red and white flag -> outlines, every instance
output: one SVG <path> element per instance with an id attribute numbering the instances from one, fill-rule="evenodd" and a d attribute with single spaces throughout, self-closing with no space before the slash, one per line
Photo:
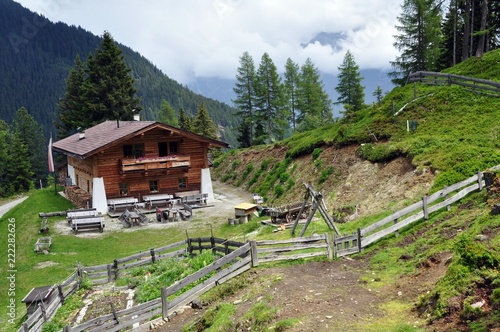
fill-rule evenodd
<path id="1" fill-rule="evenodd" d="M 54 172 L 54 164 L 52 152 L 52 136 L 51 136 L 49 141 L 48 150 L 48 166 L 49 172 Z"/>

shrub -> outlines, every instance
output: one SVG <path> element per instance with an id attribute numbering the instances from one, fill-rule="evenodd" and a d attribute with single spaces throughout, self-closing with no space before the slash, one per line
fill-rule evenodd
<path id="1" fill-rule="evenodd" d="M 247 178 L 247 177 L 254 169 L 254 168 L 253 164 L 248 164 L 245 170 L 242 174 L 242 178 L 243 180 Z"/>
<path id="2" fill-rule="evenodd" d="M 278 198 L 278 197 L 282 196 L 282 195 L 284 191 L 283 187 L 279 184 L 275 187 L 275 188 L 274 192 L 276 197 Z"/>
<path id="3" fill-rule="evenodd" d="M 476 242 L 468 235 L 463 234 L 459 236 L 454 244 L 455 251 L 459 254 L 462 261 L 466 266 L 477 269 L 492 268 L 496 268 L 500 264 L 500 260 L 497 254 L 487 249 L 482 243 Z"/>
<path id="4" fill-rule="evenodd" d="M 268 166 L 273 160 L 272 158 L 269 158 L 265 159 L 261 164 L 261 168 L 259 168 L 263 171 L 265 171 L 266 170 Z"/>
<path id="5" fill-rule="evenodd" d="M 319 169 L 321 169 L 323 165 L 323 161 L 319 159 L 314 161 L 314 166 Z"/>
<path id="6" fill-rule="evenodd" d="M 380 162 L 389 161 L 402 154 L 399 148 L 393 145 L 389 144 L 375 144 L 367 143 L 369 144 L 364 144 L 359 147 L 356 152 L 360 157 L 373 162 Z"/>
<path id="7" fill-rule="evenodd" d="M 280 179 L 280 183 L 285 183 L 287 182 L 289 178 L 289 174 L 285 172 L 283 173 L 281 173 L 279 177 Z"/>
<path id="8" fill-rule="evenodd" d="M 320 148 L 315 148 L 312 153 L 312 159 L 315 160 L 319 157 L 322 151 Z"/>
<path id="9" fill-rule="evenodd" d="M 238 166 L 240 163 L 238 160 L 234 160 L 232 163 L 232 169 L 235 170 Z"/>
<path id="10" fill-rule="evenodd" d="M 321 174 L 321 175 L 318 181 L 320 185 L 321 184 L 324 183 L 329 177 L 330 175 L 334 173 L 334 169 L 333 166 L 329 166 L 327 169 L 322 171 Z"/>

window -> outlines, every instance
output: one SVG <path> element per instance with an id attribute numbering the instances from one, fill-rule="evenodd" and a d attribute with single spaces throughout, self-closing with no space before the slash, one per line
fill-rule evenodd
<path id="1" fill-rule="evenodd" d="M 158 149 L 159 155 L 160 157 L 169 155 L 170 154 L 177 154 L 179 150 L 178 147 L 178 142 L 174 141 L 176 142 L 159 142 L 158 145 Z"/>
<path id="2" fill-rule="evenodd" d="M 178 181 L 178 188 L 187 188 L 187 179 L 185 178 L 179 178 Z"/>
<path id="3" fill-rule="evenodd" d="M 123 196 L 127 196 L 129 192 L 128 189 L 128 184 L 126 183 L 120 183 L 119 185 L 120 191 L 120 195 Z"/>
<path id="4" fill-rule="evenodd" d="M 156 180 L 151 180 L 150 183 L 150 191 L 151 193 L 155 193 L 158 192 L 158 181 Z"/>
<path id="5" fill-rule="evenodd" d="M 170 142 L 169 145 L 169 154 L 177 154 L 178 152 L 178 142 Z"/>
<path id="6" fill-rule="evenodd" d="M 132 145 L 124 145 L 123 147 L 123 151 L 124 157 L 129 158 L 139 158 L 144 156 L 144 144 L 134 144 Z"/>

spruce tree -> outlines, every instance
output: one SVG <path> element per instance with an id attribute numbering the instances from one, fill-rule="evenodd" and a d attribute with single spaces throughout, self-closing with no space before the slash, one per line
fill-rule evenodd
<path id="1" fill-rule="evenodd" d="M 257 144 L 265 143 L 269 143 L 276 139 L 283 139 L 285 131 L 287 128 L 287 121 L 288 115 L 285 106 L 285 102 L 281 80 L 278 74 L 277 69 L 268 53 L 264 53 L 262 57 L 257 71 L 256 78 L 256 123 L 261 129 L 263 136 L 255 138 L 258 140 Z"/>
<path id="2" fill-rule="evenodd" d="M 441 54 L 442 36 L 440 24 L 441 20 L 441 3 L 436 0 L 405 0 L 402 6 L 402 13 L 398 18 L 400 25 L 396 26 L 399 34 L 395 36 L 395 41 L 394 45 L 401 53 L 391 64 L 394 70 L 389 75 L 392 79 L 393 83 L 400 85 L 404 84 L 409 74 L 418 71 L 433 71 L 438 69 L 439 59 Z"/>
<path id="3" fill-rule="evenodd" d="M 29 190 L 33 188 L 33 183 L 32 179 L 34 174 L 31 170 L 30 157 L 27 147 L 24 143 L 20 132 L 14 132 L 14 134 L 10 136 L 10 140 L 8 143 L 8 154 L 6 170 L 6 186 L 8 195 L 18 194 Z"/>
<path id="4" fill-rule="evenodd" d="M 118 47 L 109 33 L 105 32 L 99 49 L 97 49 L 94 55 L 90 55 L 87 60 L 87 77 L 84 83 L 84 91 L 85 107 L 84 111 L 88 120 L 87 128 L 107 120 L 116 120 L 119 126 L 119 120 L 133 120 L 134 110 L 139 108 L 140 99 L 135 96 L 136 92 L 134 85 L 134 80 L 130 73 L 130 69 L 126 66 L 122 52 Z"/>
<path id="5" fill-rule="evenodd" d="M 379 103 L 380 103 L 383 97 L 383 92 L 381 87 L 379 86 L 378 85 L 372 95 L 376 98 L 378 104 Z"/>
<path id="6" fill-rule="evenodd" d="M 0 119 L 0 197 L 8 196 L 7 167 L 9 160 L 9 152 L 8 147 L 9 141 L 10 129 L 6 122 Z"/>
<path id="7" fill-rule="evenodd" d="M 160 115 L 159 121 L 175 127 L 179 127 L 179 119 L 176 115 L 175 111 L 171 105 L 167 100 L 163 99 L 161 102 Z"/>
<path id="8" fill-rule="evenodd" d="M 319 71 L 310 58 L 308 58 L 305 63 L 301 66 L 300 79 L 298 87 L 298 104 L 299 112 L 297 118 L 297 122 L 299 125 L 298 130 L 303 131 L 316 128 L 317 123 L 327 124 L 333 120 L 331 102 L 323 88 L 323 84 L 320 78 Z"/>
<path id="9" fill-rule="evenodd" d="M 186 113 L 183 107 L 180 109 L 179 120 L 179 127 L 180 129 L 188 131 L 193 132 L 193 121 L 194 121 L 192 117 L 186 114 Z"/>
<path id="10" fill-rule="evenodd" d="M 45 140 L 41 126 L 40 126 L 24 107 L 21 107 L 16 113 L 12 126 L 12 130 L 18 134 L 28 152 L 30 166 L 30 170 L 33 174 L 33 181 L 41 179 L 45 181 L 47 172 L 47 149 L 45 144 L 42 144 Z"/>
<path id="11" fill-rule="evenodd" d="M 337 99 L 337 104 L 344 105 L 345 109 L 344 114 L 345 117 L 350 117 L 363 108 L 364 104 L 364 88 L 361 84 L 362 78 L 360 74 L 359 66 L 356 63 L 354 57 L 350 51 L 348 50 L 345 55 L 342 64 L 338 67 L 339 71 L 339 75 L 338 76 L 339 82 L 335 89 L 339 93 L 339 97 Z"/>
<path id="12" fill-rule="evenodd" d="M 289 121 L 291 124 L 293 132 L 296 130 L 297 115 L 298 105 L 298 88 L 300 81 L 300 75 L 299 73 L 300 69 L 299 65 L 295 63 L 289 58 L 288 58 L 285 65 L 285 73 L 284 75 L 285 79 L 284 84 L 285 93 L 285 97 L 289 111 Z"/>
<path id="13" fill-rule="evenodd" d="M 253 144 L 254 124 L 254 116 L 256 100 L 255 85 L 256 76 L 255 65 L 252 57 L 248 52 L 244 52 L 240 59 L 239 58 L 240 65 L 237 69 L 236 79 L 236 83 L 233 89 L 236 96 L 233 102 L 238 111 L 234 114 L 239 117 L 241 122 L 238 130 L 240 133 L 238 141 L 242 147 L 248 147 Z M 243 137 L 242 133 L 248 134 L 248 137 Z"/>
<path id="14" fill-rule="evenodd" d="M 217 139 L 217 127 L 212 120 L 209 115 L 203 103 L 201 103 L 196 115 L 193 123 L 194 131 L 196 134 L 213 139 Z"/>
<path id="15" fill-rule="evenodd" d="M 55 126 L 58 131 L 56 136 L 60 139 L 64 138 L 76 132 L 78 128 L 86 128 L 88 125 L 88 118 L 85 114 L 85 103 L 83 95 L 83 87 L 86 77 L 84 65 L 78 54 L 74 61 L 74 67 L 70 69 L 70 71 L 66 80 L 66 87 L 65 96 L 59 99 L 55 121 Z"/>

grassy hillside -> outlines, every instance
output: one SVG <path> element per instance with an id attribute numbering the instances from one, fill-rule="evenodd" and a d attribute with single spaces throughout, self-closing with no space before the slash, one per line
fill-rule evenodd
<path id="1" fill-rule="evenodd" d="M 374 177 L 379 182 L 392 174 L 379 174 L 396 161 L 411 163 L 411 169 L 403 174 L 427 174 L 428 181 L 415 196 L 411 194 L 414 188 L 408 180 L 405 189 L 397 195 L 382 195 L 394 189 L 386 181 L 383 186 L 363 188 L 373 194 L 362 198 L 364 204 L 372 204 L 364 216 L 353 223 L 343 224 L 342 231 L 354 230 L 375 221 L 400 207 L 416 202 L 425 193 L 431 193 L 469 177 L 478 171 L 500 164 L 499 121 L 500 99 L 470 92 L 458 86 L 427 86 L 420 84 L 412 84 L 392 90 L 380 103 L 358 113 L 354 119 L 340 121 L 330 126 L 295 135 L 272 146 L 263 146 L 230 152 L 217 160 L 214 172 L 216 178 L 264 196 L 267 203 L 274 206 L 302 199 L 304 192 L 302 182 L 314 183 L 315 188 L 326 193 L 327 206 L 334 209 L 334 214 L 357 203 L 361 196 L 347 195 L 351 201 L 341 198 Z M 427 294 L 422 294 L 415 308 L 432 322 L 454 321 L 465 330 L 486 331 L 500 327 L 500 281 L 498 270 L 500 263 L 500 218 L 490 213 L 493 204 L 499 202 L 491 189 L 489 193 L 474 194 L 449 212 L 433 213 L 429 222 L 412 228 L 404 239 L 384 240 L 376 246 L 385 248 L 383 253 L 375 249 L 379 267 L 392 278 L 414 273 L 425 262 L 445 252 L 452 253 L 453 257 L 445 274 Z M 481 59 L 473 58 L 445 72 L 500 81 L 500 50 L 488 53 Z M 352 177 L 369 164 L 377 170 L 362 178 Z M 487 298 L 488 308 L 479 309 L 472 307 L 481 298 Z M 409 257 L 405 265 L 410 270 L 402 271 L 397 267 L 400 257 Z M 384 201 L 377 205 L 373 201 Z"/>

